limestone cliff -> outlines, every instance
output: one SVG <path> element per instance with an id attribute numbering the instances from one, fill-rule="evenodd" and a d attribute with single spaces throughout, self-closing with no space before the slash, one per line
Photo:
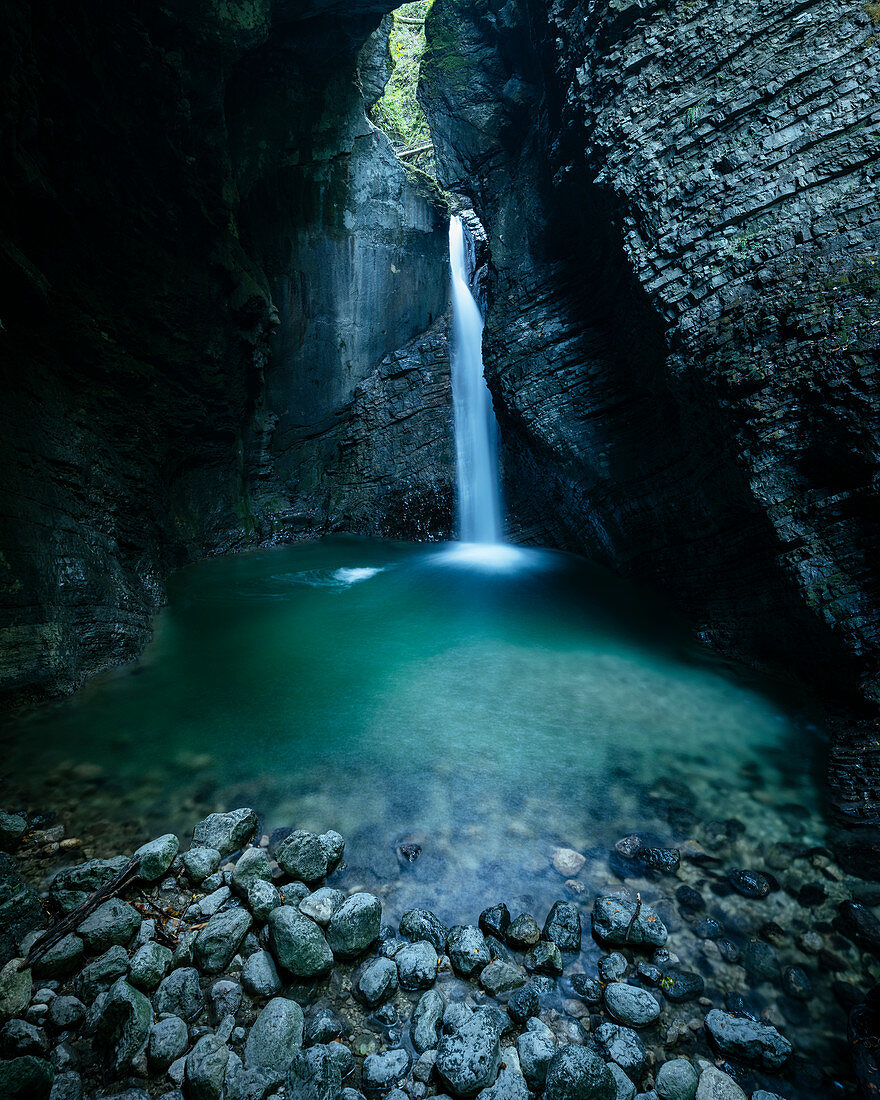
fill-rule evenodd
<path id="1" fill-rule="evenodd" d="M 381 34 L 360 52 L 392 3 L 178 0 L 159 6 L 134 1 L 108 8 L 91 0 L 64 7 L 17 0 L 7 7 L 1 61 L 4 169 L 0 183 L 0 267 L 7 292 L 0 310 L 0 409 L 0 693 L 20 699 L 74 688 L 85 675 L 136 654 L 149 636 L 149 616 L 163 600 L 167 569 L 204 554 L 341 527 L 398 534 L 448 530 L 451 520 L 450 422 L 441 349 L 447 292 L 444 217 L 422 184 L 408 174 L 364 115 L 364 95 L 375 97 L 388 70 Z M 408 385 L 428 388 L 417 416 Z"/>
<path id="2" fill-rule="evenodd" d="M 430 19 L 421 93 L 431 124 L 443 184 L 471 193 L 489 235 L 493 267 L 486 338 L 487 369 L 502 424 L 508 497 L 522 536 L 577 549 L 632 575 L 661 582 L 691 614 L 705 638 L 723 651 L 806 674 L 832 704 L 865 709 L 854 751 L 834 776 L 843 808 L 858 816 L 878 793 L 865 769 L 880 690 L 880 560 L 877 525 L 880 299 L 878 28 L 872 8 L 829 0 L 780 4 L 761 0 L 725 7 L 702 0 L 551 0 L 437 0 Z"/>

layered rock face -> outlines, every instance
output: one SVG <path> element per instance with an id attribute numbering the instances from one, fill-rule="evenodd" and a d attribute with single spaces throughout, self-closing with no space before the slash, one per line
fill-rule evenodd
<path id="1" fill-rule="evenodd" d="M 443 183 L 470 193 L 487 228 L 493 265 L 485 356 L 503 435 L 507 494 L 522 535 L 582 551 L 634 576 L 661 582 L 691 614 L 706 638 L 722 650 L 807 674 L 829 700 L 875 713 L 880 690 L 880 598 L 877 518 L 880 300 L 877 77 L 877 13 L 833 0 L 784 6 L 760 0 L 727 8 L 699 0 L 667 3 L 437 0 L 429 21 L 421 94 L 431 123 Z M 873 738 L 867 717 L 835 778 L 844 809 L 871 817 L 877 792 L 864 770 Z"/>
<path id="2" fill-rule="evenodd" d="M 406 172 L 364 115 L 364 98 L 375 98 L 387 73 L 387 33 L 370 38 L 392 3 L 310 2 L 128 4 L 111 12 L 88 0 L 61 14 L 40 4 L 12 3 L 2 64 L 5 161 L 0 214 L 0 264 L 8 294 L 3 307 L 0 360 L 3 379 L 0 518 L 0 693 L 20 699 L 72 688 L 86 675 L 137 653 L 149 636 L 149 616 L 162 600 L 167 569 L 210 552 L 343 527 L 375 534 L 448 530 L 451 520 L 451 424 L 443 353 L 447 292 L 445 222 L 428 188 Z"/>

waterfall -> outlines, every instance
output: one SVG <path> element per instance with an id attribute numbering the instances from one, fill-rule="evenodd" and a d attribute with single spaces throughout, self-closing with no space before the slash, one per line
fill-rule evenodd
<path id="1" fill-rule="evenodd" d="M 482 344 L 483 318 L 470 289 L 473 264 L 461 219 L 455 215 L 450 222 L 449 239 L 452 280 L 453 332 L 450 357 L 453 393 L 457 472 L 459 538 L 465 543 L 498 544 L 502 539 L 501 508 L 496 438 L 496 422 L 490 394 L 483 373 Z"/>

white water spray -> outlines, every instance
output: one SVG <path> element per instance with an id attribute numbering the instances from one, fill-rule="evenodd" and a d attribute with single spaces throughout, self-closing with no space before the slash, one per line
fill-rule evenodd
<path id="1" fill-rule="evenodd" d="M 455 215 L 450 222 L 449 238 L 452 279 L 453 332 L 451 359 L 457 465 L 459 538 L 465 543 L 498 544 L 502 538 L 501 509 L 496 438 L 496 423 L 490 394 L 483 375 L 482 344 L 483 319 L 469 287 L 472 266 L 461 220 Z"/>

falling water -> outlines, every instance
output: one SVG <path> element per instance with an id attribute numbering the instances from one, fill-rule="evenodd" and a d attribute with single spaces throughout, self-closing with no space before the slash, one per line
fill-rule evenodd
<path id="1" fill-rule="evenodd" d="M 468 247 L 460 217 L 451 218 L 449 236 L 452 279 L 453 333 L 451 359 L 457 463 L 459 538 L 466 543 L 499 544 L 502 538 L 500 496 L 496 440 L 496 423 L 490 395 L 483 374 L 482 345 L 483 318 L 469 287 L 472 266 Z"/>

